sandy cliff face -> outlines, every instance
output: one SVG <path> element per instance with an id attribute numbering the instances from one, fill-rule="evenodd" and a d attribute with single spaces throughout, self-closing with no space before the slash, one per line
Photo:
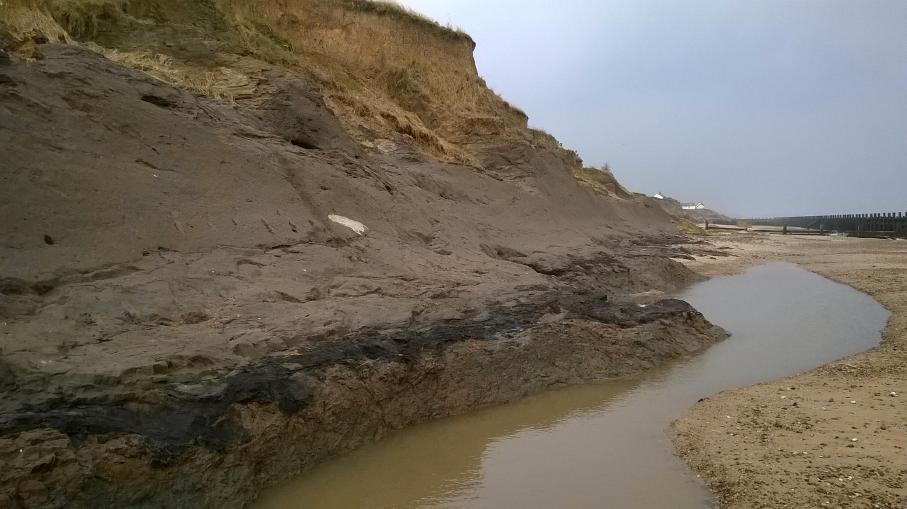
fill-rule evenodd
<path id="1" fill-rule="evenodd" d="M 264 485 L 387 431 L 558 384 L 635 372 L 708 344 L 719 336 L 694 310 L 670 300 L 641 309 L 636 305 L 695 278 L 667 256 L 681 255 L 667 214 L 627 194 L 608 176 L 583 178 L 579 160 L 551 138 L 526 128 L 526 117 L 486 88 L 474 70 L 471 39 L 383 5 L 356 1 L 190 2 L 171 0 L 21 1 L 3 3 L 0 63 L 0 323 L 0 502 L 14 507 L 179 504 L 198 506 L 244 505 Z"/>
<path id="2" fill-rule="evenodd" d="M 518 166 L 495 156 L 503 144 L 545 148 L 559 153 L 570 168 L 581 166 L 574 152 L 563 149 L 555 139 L 540 131 L 527 129 L 527 116 L 488 89 L 477 72 L 472 55 L 475 44 L 466 34 L 442 27 L 391 5 L 361 0 L 315 0 L 184 2 L 169 0 L 121 1 L 12 0 L 8 5 L 8 22 L 19 34 L 41 34 L 50 39 L 90 40 L 101 45 L 107 56 L 194 91 L 231 99 L 262 97 L 257 65 L 235 60 L 238 54 L 312 74 L 327 104 L 354 137 L 367 146 L 386 150 L 389 141 L 407 143 L 436 157 L 506 174 Z"/>
<path id="3" fill-rule="evenodd" d="M 376 135 L 398 140 L 414 141 L 419 147 L 439 157 L 467 163 L 492 172 L 503 164 L 487 150 L 497 142 L 540 147 L 562 152 L 569 165 L 578 164 L 574 154 L 559 148 L 557 141 L 543 133 L 529 130 L 526 115 L 489 90 L 477 72 L 472 54 L 475 45 L 468 35 L 445 28 L 380 4 L 353 1 L 298 0 L 251 5 L 245 2 L 221 2 L 221 7 L 227 15 L 241 22 L 262 23 L 273 28 L 273 34 L 320 75 L 327 82 L 329 104 L 365 144 L 374 143 Z"/>
<path id="4" fill-rule="evenodd" d="M 460 227 L 482 230 L 475 218 L 502 218 L 501 237 L 536 238 L 530 232 L 548 230 L 547 223 L 564 221 L 575 230 L 586 227 L 588 239 L 647 229 L 671 231 L 664 214 L 642 201 L 634 201 L 608 174 L 580 169 L 579 161 L 550 138 L 526 129 L 526 117 L 488 90 L 477 75 L 471 55 L 473 42 L 466 36 L 390 8 L 366 2 L 288 1 L 283 2 L 67 1 L 18 1 L 5 3 L 1 18 L 9 30 L 4 141 L 9 150 L 5 209 L 6 250 L 0 263 L 7 277 L 54 279 L 64 266 L 84 270 L 121 262 L 158 248 L 198 250 L 220 245 L 260 246 L 330 238 L 328 215 L 342 210 L 368 221 L 373 229 L 435 231 L 442 236 L 453 229 L 429 224 L 443 218 L 417 212 L 423 205 L 398 193 L 393 182 L 402 166 L 443 168 L 407 182 L 443 202 L 458 202 Z M 376 211 L 402 200 L 416 209 L 393 217 Z M 320 165 L 346 168 L 338 184 L 323 182 L 332 172 L 313 170 Z M 490 184 L 513 197 L 484 196 Z M 477 118 L 498 127 L 475 131 Z M 80 45 L 56 46 L 50 41 L 81 41 Z M 458 160 L 472 163 L 448 166 L 439 163 Z"/>

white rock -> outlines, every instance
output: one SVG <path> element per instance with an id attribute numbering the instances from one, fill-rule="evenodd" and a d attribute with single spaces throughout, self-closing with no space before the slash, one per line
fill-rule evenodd
<path id="1" fill-rule="evenodd" d="M 339 215 L 332 214 L 328 215 L 328 219 L 336 223 L 346 227 L 352 230 L 359 235 L 363 235 L 367 231 L 367 227 L 362 223 L 358 221 Z"/>

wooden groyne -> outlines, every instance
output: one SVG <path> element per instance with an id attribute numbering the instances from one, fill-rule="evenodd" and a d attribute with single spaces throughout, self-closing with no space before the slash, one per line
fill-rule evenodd
<path id="1" fill-rule="evenodd" d="M 852 214 L 759 218 L 738 220 L 739 224 L 746 224 L 754 226 L 779 227 L 786 231 L 790 229 L 801 229 L 811 232 L 833 233 L 837 232 L 855 236 L 878 237 L 907 237 L 907 212 L 882 212 L 878 213 Z"/>

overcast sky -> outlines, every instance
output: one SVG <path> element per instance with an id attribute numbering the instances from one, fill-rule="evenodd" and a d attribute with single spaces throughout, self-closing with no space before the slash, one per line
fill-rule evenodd
<path id="1" fill-rule="evenodd" d="M 531 126 L 543 128 L 580 153 L 588 166 L 608 162 L 620 180 L 632 190 L 652 194 L 659 191 L 685 201 L 697 201 L 733 215 L 753 216 L 886 211 L 907 211 L 907 0 L 663 0 L 653 1 L 631 0 L 405 0 L 400 2 L 439 21 L 461 27 L 475 39 L 478 70 L 492 88 L 528 113 Z"/>

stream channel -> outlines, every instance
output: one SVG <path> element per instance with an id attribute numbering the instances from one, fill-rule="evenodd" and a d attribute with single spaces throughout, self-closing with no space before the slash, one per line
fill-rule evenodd
<path id="1" fill-rule="evenodd" d="M 492 407 L 402 430 L 378 442 L 323 463 L 303 475 L 264 493 L 256 507 L 321 509 L 358 508 L 693 508 L 714 507 L 714 499 L 705 486 L 674 452 L 665 428 L 700 399 L 724 390 L 792 375 L 878 345 L 889 313 L 869 296 L 788 263 L 769 263 L 733 276 L 715 278 L 692 286 L 678 296 L 698 308 L 710 321 L 725 328 L 732 336 L 702 352 L 632 378 L 573 386 L 544 392 L 513 403 Z"/>

